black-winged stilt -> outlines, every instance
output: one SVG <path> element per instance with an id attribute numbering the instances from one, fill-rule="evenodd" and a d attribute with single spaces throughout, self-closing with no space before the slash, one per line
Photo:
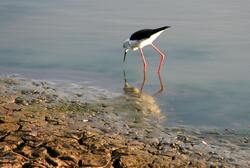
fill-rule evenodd
<path id="1" fill-rule="evenodd" d="M 168 28 L 170 28 L 170 26 L 165 26 L 163 27 L 162 27 L 154 29 L 145 29 L 134 32 L 130 37 L 130 38 L 126 40 L 123 44 L 124 52 L 124 57 L 123 62 L 125 61 L 127 52 L 130 50 L 134 51 L 139 49 L 144 67 L 144 79 L 145 77 L 147 65 L 142 49 L 144 47 L 148 45 L 150 45 L 158 52 L 161 57 L 160 62 L 158 68 L 158 73 L 159 75 L 165 55 L 152 43 L 160 34 Z"/>

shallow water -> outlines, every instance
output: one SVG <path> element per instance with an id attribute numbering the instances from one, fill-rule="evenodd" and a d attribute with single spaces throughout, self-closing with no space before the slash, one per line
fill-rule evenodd
<path id="1" fill-rule="evenodd" d="M 226 128 L 249 129 L 250 125 L 250 89 L 249 64 L 250 28 L 249 13 L 250 3 L 245 0 L 233 1 L 223 0 L 217 1 L 213 0 L 203 1 L 193 0 L 178 2 L 168 1 L 136 2 L 130 0 L 124 1 L 105 1 L 101 2 L 96 0 L 87 1 L 75 0 L 71 1 L 61 0 L 50 1 L 15 0 L 11 1 L 0 1 L 0 66 L 3 72 L 31 74 L 39 78 L 45 77 L 65 79 L 95 81 L 97 85 L 116 91 L 122 92 L 123 82 L 123 69 L 125 69 L 128 81 L 135 86 L 140 86 L 143 78 L 141 59 L 138 52 L 128 53 L 126 64 L 122 65 L 123 52 L 121 47 L 124 40 L 129 37 L 130 32 L 143 28 L 152 28 L 169 24 L 172 28 L 163 33 L 155 42 L 168 56 L 161 74 L 165 85 L 165 91 L 156 98 L 162 112 L 168 117 L 164 125 L 186 125 L 199 128 Z M 159 57 L 150 47 L 145 47 L 144 53 L 149 64 L 148 72 L 144 92 L 152 94 L 159 89 L 159 83 L 156 71 Z"/>

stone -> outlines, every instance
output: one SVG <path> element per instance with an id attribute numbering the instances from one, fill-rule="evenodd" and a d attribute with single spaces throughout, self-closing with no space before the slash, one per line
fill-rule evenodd
<path id="1" fill-rule="evenodd" d="M 104 167 L 109 163 L 111 159 L 110 155 L 104 154 L 97 154 L 88 153 L 81 155 L 80 159 L 81 161 L 81 165 L 84 167 Z"/>
<path id="2" fill-rule="evenodd" d="M 24 105 L 25 106 L 30 105 L 28 103 L 24 98 L 20 97 L 16 97 L 15 102 L 16 104 L 20 105 Z"/>

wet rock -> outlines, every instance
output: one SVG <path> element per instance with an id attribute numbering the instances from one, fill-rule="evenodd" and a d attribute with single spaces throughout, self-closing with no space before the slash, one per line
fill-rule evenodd
<path id="1" fill-rule="evenodd" d="M 25 106 L 30 105 L 28 103 L 24 98 L 20 97 L 16 97 L 15 99 L 15 103 L 19 105 L 24 105 Z"/>
<path id="2" fill-rule="evenodd" d="M 38 83 L 33 81 L 31 84 L 37 87 L 41 85 Z"/>
<path id="3" fill-rule="evenodd" d="M 187 137 L 183 135 L 178 135 L 177 138 L 178 141 L 181 141 L 185 143 L 189 142 L 189 141 L 188 137 Z"/>
<path id="4" fill-rule="evenodd" d="M 243 138 L 243 143 L 249 143 L 249 139 L 246 137 Z"/>
<path id="5" fill-rule="evenodd" d="M 21 94 L 27 95 L 32 93 L 32 91 L 30 90 L 21 90 Z"/>
<path id="6" fill-rule="evenodd" d="M 197 151 L 194 153 L 200 156 L 204 155 L 203 154 L 201 151 Z"/>
<path id="7" fill-rule="evenodd" d="M 77 93 L 76 96 L 78 97 L 82 97 L 84 95 L 80 93 Z"/>
<path id="8" fill-rule="evenodd" d="M 2 78 L 1 81 L 2 82 L 9 85 L 16 85 L 20 83 L 21 82 L 13 78 Z"/>

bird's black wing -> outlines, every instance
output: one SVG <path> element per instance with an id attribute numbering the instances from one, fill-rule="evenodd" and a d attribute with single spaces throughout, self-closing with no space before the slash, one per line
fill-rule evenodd
<path id="1" fill-rule="evenodd" d="M 141 40 L 149 38 L 150 36 L 158 32 L 166 29 L 170 27 L 171 26 L 165 26 L 163 27 L 162 27 L 154 29 L 146 29 L 140 30 L 136 32 L 131 35 L 130 40 Z"/>
<path id="2" fill-rule="evenodd" d="M 142 29 L 144 30 L 140 30 L 136 32 L 131 35 L 130 40 L 141 40 L 149 38 L 153 33 L 153 29 Z"/>

